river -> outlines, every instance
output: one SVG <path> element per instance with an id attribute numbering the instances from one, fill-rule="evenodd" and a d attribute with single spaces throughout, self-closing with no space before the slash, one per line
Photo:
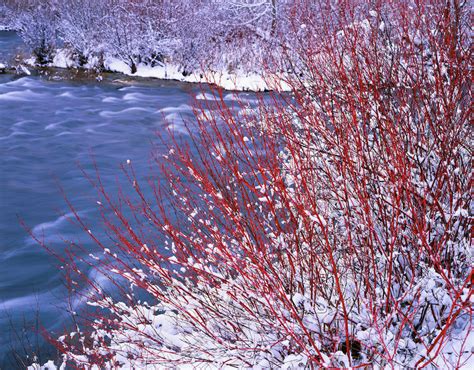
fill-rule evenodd
<path id="1" fill-rule="evenodd" d="M 48 330 L 55 330 L 61 327 L 65 318 L 61 305 L 67 297 L 56 262 L 38 243 L 31 239 L 19 220 L 21 220 L 38 235 L 44 235 L 45 242 L 60 254 L 64 248 L 66 240 L 74 240 L 88 248 L 90 242 L 86 235 L 63 216 L 70 212 L 59 189 L 63 189 L 68 198 L 85 220 L 93 225 L 100 223 L 94 191 L 81 172 L 79 165 L 88 170 L 92 169 L 94 156 L 104 182 L 113 193 L 117 188 L 116 179 L 120 174 L 120 165 L 131 159 L 139 179 L 144 178 L 149 170 L 152 146 L 159 152 L 166 149 L 156 139 L 157 132 L 166 135 L 167 129 L 173 131 L 177 137 L 186 140 L 186 131 L 182 119 L 192 119 L 192 96 L 201 92 L 202 86 L 155 80 L 140 80 L 116 81 L 122 77 L 115 75 L 104 76 L 104 80 L 99 82 L 92 78 L 80 80 L 66 80 L 64 72 L 54 70 L 45 75 L 16 76 L 12 74 L 0 75 L 0 315 L 0 367 L 11 346 L 17 346 L 14 332 L 30 331 L 38 317 L 40 324 Z M 21 40 L 12 32 L 0 32 L 0 62 L 14 55 L 15 49 L 21 46 Z"/>

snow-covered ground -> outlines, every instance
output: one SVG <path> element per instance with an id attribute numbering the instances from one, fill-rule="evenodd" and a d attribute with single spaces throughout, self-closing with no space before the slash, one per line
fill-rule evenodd
<path id="1" fill-rule="evenodd" d="M 116 72 L 131 76 L 152 78 L 174 80 L 193 83 L 202 83 L 211 82 L 227 90 L 252 91 L 259 91 L 272 90 L 270 85 L 263 76 L 256 73 L 248 73 L 241 71 L 231 74 L 224 72 L 210 72 L 201 73 L 195 72 L 189 75 L 183 75 L 182 70 L 179 66 L 172 64 L 166 64 L 152 67 L 144 65 L 137 65 L 137 72 L 132 74 L 129 66 L 124 62 L 114 58 L 108 58 L 105 63 L 105 67 L 112 72 Z"/>
<path id="2" fill-rule="evenodd" d="M 193 332 L 191 327 L 184 326 L 178 315 L 170 311 L 156 316 L 154 307 L 136 307 L 132 309 L 121 302 L 117 304 L 124 310 L 128 325 L 133 328 L 136 324 L 140 327 L 142 335 L 134 330 L 125 330 L 110 332 L 106 330 L 97 330 L 97 336 L 112 334 L 112 342 L 109 348 L 101 350 L 103 354 L 108 353 L 113 354 L 114 362 L 121 364 L 120 369 L 130 370 L 135 369 L 147 370 L 166 369 L 170 367 L 166 363 L 165 358 L 176 369 L 193 369 L 200 368 L 205 369 L 240 368 L 267 369 L 276 359 L 281 365 L 281 369 L 291 370 L 307 368 L 310 364 L 306 355 L 302 353 L 284 353 L 285 343 L 255 354 L 255 363 L 251 366 L 244 366 L 239 359 L 238 353 L 230 350 L 223 354 L 219 361 L 203 353 L 197 354 L 192 363 L 186 363 L 185 356 L 180 359 L 180 353 L 187 353 L 196 344 L 206 347 L 206 336 L 201 333 Z M 447 343 L 432 365 L 428 365 L 427 369 L 474 369 L 474 332 L 468 332 L 471 326 L 467 325 L 451 336 L 451 341 Z M 66 368 L 66 363 L 56 364 L 51 360 L 44 364 L 34 363 L 27 370 L 62 370 Z M 402 359 L 403 355 L 395 360 L 392 369 L 402 370 L 407 368 Z M 88 363 L 88 356 L 80 355 L 72 358 L 78 365 L 82 362 Z M 154 346 L 155 342 L 150 340 L 149 333 L 160 338 L 162 345 L 158 347 Z M 259 333 L 249 330 L 248 335 L 255 336 L 256 341 L 259 337 Z M 215 344 L 209 340 L 208 346 L 210 355 Z M 145 325 L 140 324 L 145 316 L 149 322 Z M 133 358 L 132 353 L 141 355 L 138 360 Z M 142 350 L 145 343 L 149 344 L 146 352 Z M 386 368 L 374 365 L 373 370 Z M 71 337 L 79 334 L 72 332 Z M 420 353 L 424 352 L 420 344 Z M 377 334 L 372 339 L 376 340 Z M 341 352 L 341 358 L 345 355 Z"/>
<path id="3" fill-rule="evenodd" d="M 132 73 L 129 65 L 120 59 L 112 57 L 106 57 L 104 61 L 104 66 L 107 71 L 123 74 L 129 76 L 170 80 L 174 80 L 191 83 L 212 83 L 221 87 L 227 90 L 244 91 L 263 91 L 276 90 L 273 81 L 279 81 L 278 90 L 283 91 L 289 91 L 290 87 L 280 81 L 283 79 L 255 72 L 248 72 L 241 70 L 237 70 L 232 73 L 225 71 L 217 71 L 195 72 L 188 74 L 183 73 L 183 68 L 176 64 L 168 63 L 152 66 L 142 64 L 138 64 L 136 73 Z M 79 68 L 77 63 L 71 56 L 70 52 L 66 49 L 58 49 L 50 65 L 51 67 L 68 69 L 69 68 Z M 87 69 L 95 69 L 98 61 L 93 59 L 81 68 Z M 30 66 L 35 64 L 34 57 L 26 61 Z"/>

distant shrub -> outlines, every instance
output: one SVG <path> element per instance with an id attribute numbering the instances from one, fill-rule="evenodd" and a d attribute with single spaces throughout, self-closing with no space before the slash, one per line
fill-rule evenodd
<path id="1" fill-rule="evenodd" d="M 46 65 L 52 61 L 56 47 L 57 37 L 57 16 L 53 10 L 46 5 L 39 5 L 30 8 L 27 12 L 22 12 L 14 22 L 15 28 L 18 29 L 20 34 L 24 41 L 31 49 L 36 58 L 36 62 L 40 65 Z"/>

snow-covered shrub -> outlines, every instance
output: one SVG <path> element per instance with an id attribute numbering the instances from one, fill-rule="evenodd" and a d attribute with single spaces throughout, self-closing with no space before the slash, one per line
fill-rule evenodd
<path id="1" fill-rule="evenodd" d="M 107 44 L 103 32 L 103 28 L 111 3 L 110 1 L 76 0 L 68 0 L 58 4 L 58 13 L 60 14 L 59 27 L 59 36 L 67 48 L 71 50 L 79 66 L 83 66 L 87 64 L 90 59 L 101 57 Z"/>
<path id="2" fill-rule="evenodd" d="M 57 39 L 57 15 L 48 3 L 43 4 L 39 3 L 33 5 L 26 11 L 19 14 L 13 22 L 13 27 L 18 30 L 25 43 L 30 47 L 39 65 L 45 65 L 52 61 Z"/>
<path id="3" fill-rule="evenodd" d="M 8 28 L 9 28 L 11 21 L 11 12 L 9 8 L 5 5 L 0 4 L 0 31 L 4 30 Z"/>
<path id="4" fill-rule="evenodd" d="M 162 184 L 152 178 L 146 186 L 135 179 L 132 164 L 123 165 L 134 193 L 114 201 L 98 179 L 91 179 L 101 196 L 99 203 L 111 240 L 104 241 L 78 215 L 77 220 L 100 248 L 103 256 L 93 255 L 93 264 L 79 257 L 66 263 L 76 285 L 81 280 L 89 284 L 88 303 L 94 309 L 76 329 L 55 341 L 68 359 L 80 366 L 143 368 L 178 365 L 277 368 L 366 367 L 384 368 L 461 367 L 472 353 L 467 340 L 472 327 L 472 270 L 471 231 L 472 134 L 469 127 L 470 57 L 467 9 L 438 2 L 396 2 L 373 8 L 349 1 L 347 7 L 318 9 L 324 16 L 305 18 L 300 43 L 293 46 L 301 78 L 286 81 L 293 89 L 292 93 L 262 100 L 258 109 L 229 105 L 217 89 L 215 99 L 196 106 L 197 133 L 193 137 L 194 149 L 171 142 L 168 155 L 156 160 L 169 183 Z M 80 269 L 81 262 L 90 264 L 119 291 L 111 295 Z M 143 187 L 153 188 L 152 197 Z"/>
<path id="5" fill-rule="evenodd" d="M 289 22 L 293 8 L 299 8 L 299 1 L 253 0 L 232 0 L 219 2 L 210 2 L 207 9 L 202 15 L 202 25 L 198 25 L 198 30 L 205 29 L 205 34 L 198 35 L 193 41 L 203 44 L 197 48 L 202 52 L 198 60 L 207 67 L 218 71 L 223 70 L 233 71 L 239 69 L 246 71 L 262 70 L 264 65 L 267 70 L 278 66 L 274 66 L 269 63 L 270 59 L 274 63 L 281 52 L 281 48 L 287 41 Z"/>

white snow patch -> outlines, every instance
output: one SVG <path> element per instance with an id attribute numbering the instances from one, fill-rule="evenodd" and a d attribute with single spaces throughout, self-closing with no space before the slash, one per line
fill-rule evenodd
<path id="1" fill-rule="evenodd" d="M 141 64 L 137 66 L 137 72 L 132 74 L 130 66 L 124 62 L 116 58 L 109 57 L 105 59 L 105 67 L 112 72 L 121 73 L 130 76 L 148 78 L 153 78 L 193 83 L 213 83 L 227 90 L 242 91 L 264 91 L 273 89 L 262 75 L 257 73 L 247 73 L 240 71 L 230 74 L 226 72 L 219 72 L 211 71 L 203 74 L 197 72 L 184 76 L 180 66 L 173 64 L 166 64 L 153 67 Z M 280 83 L 278 90 L 285 91 L 290 91 L 290 87 L 284 83 Z"/>
<path id="2" fill-rule="evenodd" d="M 61 68 L 70 68 L 77 67 L 77 63 L 72 59 L 70 51 L 66 49 L 59 49 L 53 59 L 52 63 L 54 67 Z"/>

